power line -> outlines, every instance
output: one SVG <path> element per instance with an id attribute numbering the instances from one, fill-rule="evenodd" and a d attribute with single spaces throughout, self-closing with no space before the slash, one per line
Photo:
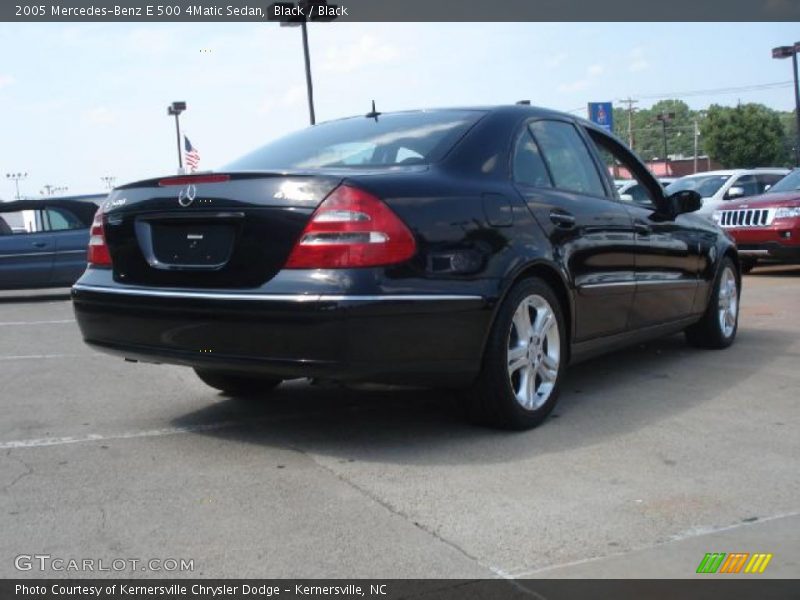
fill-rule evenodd
<path id="1" fill-rule="evenodd" d="M 715 88 L 677 92 L 650 94 L 639 94 L 637 98 L 644 99 L 675 98 L 708 95 L 734 93 L 763 91 L 767 90 L 784 88 L 793 86 L 793 81 L 782 81 L 780 82 L 775 82 L 733 87 Z"/>

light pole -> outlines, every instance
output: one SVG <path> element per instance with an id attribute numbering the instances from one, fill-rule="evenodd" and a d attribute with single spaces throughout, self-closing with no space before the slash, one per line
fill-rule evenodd
<path id="1" fill-rule="evenodd" d="M 99 179 L 105 184 L 106 188 L 106 189 L 111 190 L 113 189 L 116 178 L 115 176 L 103 176 Z"/>
<path id="2" fill-rule="evenodd" d="M 795 42 L 794 46 L 785 46 L 777 47 L 772 49 L 772 58 L 777 59 L 792 58 L 794 84 L 795 106 L 796 125 L 797 129 L 794 145 L 795 157 L 795 165 L 800 167 L 800 88 L 798 85 L 798 64 L 797 55 L 800 50 L 800 42 Z"/>
<path id="3" fill-rule="evenodd" d="M 183 163 L 181 147 L 181 141 L 179 120 L 179 116 L 187 107 L 186 101 L 174 101 L 168 108 L 168 116 L 175 116 L 176 133 L 179 173 L 183 173 Z"/>
<path id="4" fill-rule="evenodd" d="M 27 172 L 19 172 L 15 173 L 6 173 L 6 177 L 14 181 L 16 188 L 16 194 L 15 199 L 20 201 L 19 181 L 27 178 L 28 174 Z"/>
<path id="5" fill-rule="evenodd" d="M 661 122 L 662 126 L 664 157 L 664 176 L 669 176 L 668 167 L 668 153 L 666 129 L 666 124 L 675 118 L 675 112 L 670 112 L 668 113 L 661 113 L 656 116 L 656 119 Z"/>
<path id="6" fill-rule="evenodd" d="M 310 124 L 314 125 L 316 121 L 313 96 L 313 88 L 308 40 L 307 21 L 331 21 L 338 17 L 337 5 L 328 4 L 326 0 L 300 0 L 296 5 L 292 2 L 281 2 L 275 3 L 270 11 L 269 20 L 279 20 L 281 27 L 301 27 L 303 49 Z"/>

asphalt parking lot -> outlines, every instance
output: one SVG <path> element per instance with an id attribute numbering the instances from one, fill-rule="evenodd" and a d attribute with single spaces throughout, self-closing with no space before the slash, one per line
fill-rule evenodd
<path id="1" fill-rule="evenodd" d="M 267 401 L 235 401 L 203 385 L 189 369 L 137 364 L 95 353 L 83 345 L 65 292 L 3 292 L 0 297 L 0 577 L 84 576 L 79 573 L 15 570 L 17 555 L 47 554 L 67 559 L 178 558 L 194 560 L 193 573 L 122 572 L 116 576 L 275 577 L 691 577 L 706 552 L 767 552 L 775 554 L 764 576 L 793 577 L 800 573 L 800 401 L 800 268 L 770 267 L 745 277 L 738 342 L 725 352 L 689 349 L 681 335 L 625 350 L 572 368 L 553 418 L 531 433 L 506 433 L 471 427 L 454 414 L 454 396 L 436 391 L 312 386 L 303 381 L 285 384 Z"/>

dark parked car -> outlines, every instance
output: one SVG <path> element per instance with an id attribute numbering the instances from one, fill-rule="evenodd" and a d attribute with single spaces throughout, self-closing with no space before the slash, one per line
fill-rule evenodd
<path id="1" fill-rule="evenodd" d="M 0 289 L 42 288 L 71 286 L 86 269 L 86 250 L 89 237 L 89 228 L 100 201 L 104 199 L 104 195 L 34 200 L 23 200 L 0 203 Z"/>
<path id="2" fill-rule="evenodd" d="M 716 348 L 728 346 L 736 336 L 740 277 L 736 245 L 713 224 L 688 213 L 700 207 L 700 197 L 692 190 L 667 197 L 662 186 L 619 140 L 573 116 L 527 106 L 373 114 L 321 124 L 273 142 L 214 173 L 152 179 L 118 187 L 93 225 L 89 268 L 73 289 L 74 307 L 85 340 L 94 347 L 132 359 L 191 366 L 208 385 L 233 394 L 264 393 L 286 379 L 307 377 L 461 387 L 467 414 L 481 422 L 512 428 L 534 427 L 552 410 L 567 364 L 630 343 L 685 330 L 691 344 Z M 649 192 L 655 209 L 620 200 L 607 170 L 610 155 L 625 166 Z"/>

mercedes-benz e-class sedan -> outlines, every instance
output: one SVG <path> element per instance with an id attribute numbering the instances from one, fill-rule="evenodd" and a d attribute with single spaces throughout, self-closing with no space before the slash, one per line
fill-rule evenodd
<path id="1" fill-rule="evenodd" d="M 208 385 L 233 394 L 265 394 L 284 380 L 303 377 L 459 387 L 467 414 L 479 422 L 510 428 L 529 428 L 542 421 L 555 404 L 567 364 L 623 345 L 684 330 L 690 343 L 718 349 L 730 345 L 736 336 L 740 285 L 739 261 L 734 243 L 713 224 L 690 213 L 700 207 L 700 196 L 689 190 L 667 197 L 661 185 L 620 141 L 590 123 L 572 116 L 528 106 L 381 113 L 324 123 L 274 141 L 213 173 L 160 177 L 115 188 L 93 224 L 86 272 L 73 288 L 74 309 L 85 340 L 95 348 L 131 359 L 190 366 Z M 649 193 L 653 206 L 623 201 L 618 195 L 607 167 L 613 160 L 626 167 Z"/>

